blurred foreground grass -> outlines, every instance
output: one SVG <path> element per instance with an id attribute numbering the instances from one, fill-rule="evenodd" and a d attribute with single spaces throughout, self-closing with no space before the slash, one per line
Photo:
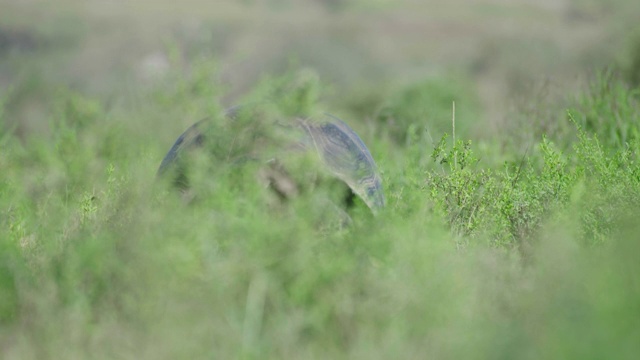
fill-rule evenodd
<path id="1" fill-rule="evenodd" d="M 6 113 L 1 112 L 0 195 L 0 350 L 4 359 L 83 358 L 602 358 L 636 358 L 640 350 L 640 272 L 638 230 L 640 175 L 637 164 L 640 118 L 633 91 L 615 77 L 602 78 L 618 90 L 584 95 L 579 107 L 558 115 L 570 136 L 539 140 L 523 158 L 508 151 L 490 160 L 500 149 L 479 147 L 465 140 L 436 142 L 408 120 L 425 109 L 420 101 L 411 101 L 413 89 L 398 93 L 401 112 L 388 112 L 409 127 L 403 139 L 376 136 L 388 117 L 357 125 L 383 172 L 389 206 L 374 218 L 362 204 L 348 211 L 353 221 L 349 227 L 336 226 L 333 208 L 322 205 L 323 188 L 276 207 L 250 167 L 221 166 L 212 158 L 207 170 L 193 173 L 194 200 L 189 201 L 153 176 L 161 158 L 181 128 L 203 116 L 219 114 L 222 92 L 205 62 L 201 71 L 176 76 L 171 86 L 160 86 L 108 111 L 103 102 L 72 91 L 57 91 L 48 133 L 19 137 L 10 129 Z M 245 100 L 269 98 L 277 109 L 323 110 L 323 87 L 309 71 L 264 79 Z M 625 116 L 624 143 L 616 122 L 606 122 L 612 112 Z M 171 132 L 156 125 L 184 118 Z"/>

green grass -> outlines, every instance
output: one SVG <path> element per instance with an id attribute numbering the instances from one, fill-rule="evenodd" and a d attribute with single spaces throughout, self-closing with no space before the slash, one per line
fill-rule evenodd
<path id="1" fill-rule="evenodd" d="M 410 94 L 422 92 L 457 96 L 459 89 L 436 82 L 399 91 L 389 104 L 403 120 L 406 133 L 384 135 L 384 123 L 373 117 L 368 123 L 354 123 L 378 160 L 386 188 L 387 207 L 375 218 L 361 201 L 350 209 L 338 210 L 332 201 L 338 188 L 329 181 L 315 182 L 303 174 L 292 174 L 306 187 L 299 197 L 281 203 L 257 180 L 261 162 L 229 162 L 231 150 L 256 151 L 255 137 L 270 132 L 268 120 L 246 119 L 236 124 L 220 123 L 212 153 L 194 154 L 189 193 L 184 194 L 154 176 L 158 165 L 174 139 L 188 124 L 206 116 L 217 116 L 224 91 L 214 80 L 216 68 L 205 62 L 188 74 L 174 74 L 175 78 L 114 107 L 71 89 L 56 92 L 47 133 L 18 136 L 10 127 L 12 94 L 5 97 L 0 115 L 0 297 L 0 355 L 4 359 L 84 358 L 368 358 L 635 358 L 640 352 L 640 270 L 637 216 L 640 185 L 637 93 L 612 76 L 607 86 L 580 96 L 573 109 L 558 115 L 570 134 L 556 139 L 538 138 L 525 156 L 513 156 L 510 149 L 494 149 L 458 133 L 456 143 L 427 136 L 420 115 L 425 105 Z M 264 79 L 244 100 L 251 103 L 266 99 L 260 114 L 269 119 L 328 109 L 326 91 L 312 71 L 294 72 Z M 469 118 L 474 109 L 458 107 Z M 344 226 L 344 210 L 352 221 Z"/>

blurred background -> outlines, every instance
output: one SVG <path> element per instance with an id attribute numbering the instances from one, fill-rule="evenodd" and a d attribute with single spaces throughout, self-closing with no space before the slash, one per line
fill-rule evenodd
<path id="1" fill-rule="evenodd" d="M 6 97 L 6 109 L 19 134 L 42 131 L 48 117 L 47 103 L 57 88 L 67 87 L 114 104 L 166 80 L 170 72 L 189 72 L 195 63 L 206 59 L 215 61 L 217 81 L 224 85 L 223 106 L 231 106 L 265 74 L 277 74 L 293 66 L 313 69 L 331 90 L 325 96 L 332 106 L 352 109 L 357 117 L 375 117 L 391 92 L 425 82 L 438 88 L 437 94 L 450 94 L 445 103 L 457 100 L 462 115 L 467 107 L 473 110 L 472 126 L 478 135 L 498 134 L 517 108 L 543 97 L 558 98 L 558 94 L 582 85 L 592 72 L 613 65 L 625 69 L 632 68 L 634 43 L 638 43 L 637 20 L 640 16 L 640 2 L 632 0 L 329 0 L 144 1 L 100 0 L 76 1 L 0 0 L 0 96 Z"/>

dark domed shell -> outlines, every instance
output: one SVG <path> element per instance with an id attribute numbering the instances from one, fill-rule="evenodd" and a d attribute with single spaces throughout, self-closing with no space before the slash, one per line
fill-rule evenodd
<path id="1" fill-rule="evenodd" d="M 331 114 L 326 114 L 318 119 L 310 118 L 298 119 L 297 126 L 287 126 L 291 131 L 298 146 L 290 147 L 291 143 L 281 144 L 285 152 L 297 151 L 295 149 L 315 150 L 328 172 L 341 180 L 375 212 L 386 205 L 381 178 L 378 172 L 374 159 L 366 146 L 354 130 L 341 120 Z M 203 146 L 206 141 L 205 130 L 208 120 L 202 120 L 189 127 L 176 141 L 164 158 L 158 170 L 158 176 L 163 175 L 177 160 L 181 153 L 190 149 Z M 226 116 L 232 122 L 239 108 L 233 108 L 227 111 Z"/>

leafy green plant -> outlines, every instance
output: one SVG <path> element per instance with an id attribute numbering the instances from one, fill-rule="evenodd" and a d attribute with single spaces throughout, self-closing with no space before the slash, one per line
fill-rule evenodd
<path id="1" fill-rule="evenodd" d="M 458 141 L 451 149 L 447 149 L 446 134 L 437 145 L 432 155 L 433 160 L 444 167 L 439 171 L 427 172 L 426 188 L 431 198 L 454 231 L 468 239 L 480 235 L 490 238 L 495 244 L 508 247 L 528 242 L 537 236 L 543 224 L 572 206 L 580 206 L 583 240 L 590 243 L 602 243 L 615 236 L 613 225 L 621 212 L 629 211 L 638 202 L 638 169 L 635 163 L 637 155 L 637 139 L 628 144 L 623 149 L 613 152 L 599 141 L 597 135 L 591 135 L 578 123 L 570 111 L 569 119 L 574 124 L 578 137 L 572 152 L 563 153 L 544 137 L 529 157 L 516 164 L 505 164 L 503 171 L 492 169 L 479 169 L 469 142 Z"/>

